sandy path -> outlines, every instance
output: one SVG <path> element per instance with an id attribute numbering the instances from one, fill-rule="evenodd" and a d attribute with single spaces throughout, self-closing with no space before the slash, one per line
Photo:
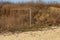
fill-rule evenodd
<path id="1" fill-rule="evenodd" d="M 10 33 L 5 35 L 0 35 L 0 40 L 60 40 L 60 26 L 59 28 L 52 30 L 39 31 L 33 31 L 35 32 L 29 31 L 31 32 L 26 32 L 15 34 L 17 33 L 13 34 Z"/>

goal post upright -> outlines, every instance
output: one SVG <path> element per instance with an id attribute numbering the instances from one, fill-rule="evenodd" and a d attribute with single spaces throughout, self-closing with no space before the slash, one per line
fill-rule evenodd
<path id="1" fill-rule="evenodd" d="M 31 8 L 30 10 L 30 28 L 31 26 L 32 19 L 31 12 Z"/>

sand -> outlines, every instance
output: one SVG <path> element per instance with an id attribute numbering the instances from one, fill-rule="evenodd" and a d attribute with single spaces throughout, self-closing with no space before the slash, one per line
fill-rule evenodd
<path id="1" fill-rule="evenodd" d="M 13 33 L 15 34 L 10 33 L 0 34 L 0 40 L 60 40 L 60 27 L 57 28 L 53 30 L 51 28 L 50 30 L 38 31 L 31 31 L 19 33 Z"/>

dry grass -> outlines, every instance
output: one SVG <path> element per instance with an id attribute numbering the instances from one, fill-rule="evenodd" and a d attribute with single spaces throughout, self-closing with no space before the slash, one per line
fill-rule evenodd
<path id="1" fill-rule="evenodd" d="M 24 30 L 27 29 L 28 30 L 29 29 L 30 30 L 30 29 L 33 29 L 34 30 L 34 28 L 36 29 L 36 28 L 38 29 L 39 27 L 40 29 L 45 28 L 46 26 L 53 26 L 53 25 L 56 26 L 57 25 L 57 26 L 60 25 L 60 5 L 59 4 L 54 4 L 54 3 L 53 4 L 45 4 L 45 3 L 34 3 L 32 4 L 32 3 L 22 3 L 23 4 L 19 3 L 19 4 L 14 4 L 14 3 L 2 3 L 0 4 L 0 31 L 5 31 L 6 30 L 6 31 L 21 31 L 23 28 Z M 12 11 L 12 9 L 22 9 L 22 8 L 31 8 L 32 9 L 32 25 L 33 25 L 33 27 L 29 27 L 29 14 L 25 14 L 30 12 L 26 12 L 26 10 L 25 11 L 23 10 L 23 11 L 15 10 L 15 11 L 14 10 Z M 17 15 L 17 16 L 14 16 L 14 15 Z M 23 26 L 20 26 L 20 25 L 23 25 Z M 15 17 L 16 19 L 13 18 Z M 19 15 L 18 13 L 20 13 Z M 18 21 L 16 22 L 16 20 Z M 27 24 L 28 26 L 26 26 Z M 28 10 L 27 10 L 28 11 Z M 18 12 L 17 11 L 18 11 Z M 16 12 L 17 12 L 17 13 Z M 22 12 L 22 13 L 21 13 Z M 16 14 L 15 14 L 16 13 Z M 25 26 L 24 25 L 25 25 Z"/>

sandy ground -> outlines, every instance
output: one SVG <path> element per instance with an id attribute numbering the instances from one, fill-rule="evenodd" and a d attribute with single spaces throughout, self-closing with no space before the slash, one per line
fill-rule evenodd
<path id="1" fill-rule="evenodd" d="M 10 33 L 0 34 L 0 40 L 60 40 L 60 27 L 57 28 L 53 30 L 49 29 L 51 30 L 38 31 L 31 31 L 27 32 L 17 33 L 12 34 Z"/>

